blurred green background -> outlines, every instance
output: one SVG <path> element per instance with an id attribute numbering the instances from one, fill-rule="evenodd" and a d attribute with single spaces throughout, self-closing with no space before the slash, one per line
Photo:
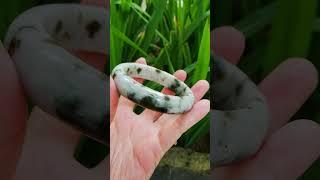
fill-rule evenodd
<path id="1" fill-rule="evenodd" d="M 318 0 L 219 0 L 211 0 L 211 4 L 213 19 L 213 23 L 214 27 L 229 25 L 233 26 L 242 32 L 246 38 L 246 49 L 239 65 L 241 69 L 245 72 L 256 82 L 260 81 L 279 64 L 289 57 L 304 57 L 308 59 L 320 70 L 320 53 L 319 49 L 320 35 L 320 12 Z M 304 118 L 313 120 L 320 123 L 320 89 L 318 87 L 311 97 L 295 115 L 292 119 Z M 301 180 L 311 180 L 320 179 L 320 162 L 319 160 L 313 164 L 314 165 L 299 178 Z M 298 83 L 298 80 L 293 80 Z"/>

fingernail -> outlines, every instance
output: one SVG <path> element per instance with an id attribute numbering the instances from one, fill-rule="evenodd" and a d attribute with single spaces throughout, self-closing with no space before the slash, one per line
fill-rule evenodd
<path id="1" fill-rule="evenodd" d="M 78 144 L 74 153 L 74 158 L 81 164 L 85 167 L 89 169 L 93 168 L 99 165 L 106 157 L 109 153 L 109 149 L 107 146 L 100 143 L 92 139 L 85 136 L 82 136 Z"/>

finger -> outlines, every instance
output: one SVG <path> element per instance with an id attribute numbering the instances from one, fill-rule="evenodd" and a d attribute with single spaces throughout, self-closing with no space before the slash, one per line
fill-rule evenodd
<path id="1" fill-rule="evenodd" d="M 314 66 L 308 61 L 301 59 L 293 58 L 295 59 L 290 59 L 281 64 L 266 78 L 263 81 L 259 86 L 259 87 L 266 98 L 269 108 L 271 114 L 269 135 L 275 131 L 286 123 L 298 110 L 312 93 L 317 85 L 317 72 Z"/>
<path id="2" fill-rule="evenodd" d="M 163 113 L 162 113 L 148 109 L 145 109 L 140 115 L 146 118 L 147 119 L 154 121 L 155 120 L 159 118 Z M 187 76 L 186 72 L 182 70 L 179 70 L 174 73 L 174 75 L 175 77 L 182 81 L 186 81 L 185 80 Z M 164 88 L 162 91 L 162 93 L 167 94 L 173 95 L 174 93 L 167 88 Z"/>
<path id="3" fill-rule="evenodd" d="M 174 122 L 169 126 L 165 126 L 160 129 L 159 134 L 159 139 L 161 147 L 166 151 L 167 150 L 179 139 L 181 135 L 185 132 L 191 127 L 205 117 L 205 116 L 210 110 L 210 101 L 208 100 L 202 100 L 198 102 L 197 102 L 190 111 L 183 115 L 179 116 L 178 115 L 172 116 L 178 118 L 169 120 Z"/>
<path id="4" fill-rule="evenodd" d="M 288 124 L 282 128 L 270 137 L 259 154 L 254 164 L 263 168 L 267 173 L 271 174 L 279 179 L 295 179 L 299 177 L 313 162 L 319 158 L 320 152 L 320 126 L 314 122 L 307 120 L 298 120 Z"/>
<path id="5" fill-rule="evenodd" d="M 110 77 L 110 122 L 112 122 L 114 118 L 118 104 L 119 98 L 119 94 L 114 81 L 112 77 Z"/>
<path id="6" fill-rule="evenodd" d="M 74 50 L 73 53 L 84 62 L 90 65 L 98 70 L 103 71 L 105 66 L 107 62 L 107 60 L 106 62 L 107 56 L 103 54 L 96 53 L 90 52 L 86 52 Z"/>
<path id="7" fill-rule="evenodd" d="M 320 141 L 317 140 L 320 138 L 320 128 L 318 124 L 308 120 L 298 120 L 284 126 L 270 137 L 256 156 L 243 162 L 220 168 L 214 169 L 214 178 L 219 179 L 244 179 L 248 180 L 259 179 L 263 180 L 276 179 L 295 179 L 301 175 L 315 160 L 317 160 L 320 154 Z"/>
<path id="8" fill-rule="evenodd" d="M 191 89 L 193 93 L 195 98 L 195 102 L 198 102 L 206 93 L 209 89 L 210 85 L 209 85 L 208 81 L 204 80 L 201 80 L 197 82 Z"/>
<path id="9" fill-rule="evenodd" d="M 226 59 L 232 63 L 237 64 L 244 50 L 245 46 L 245 38 L 243 34 L 239 31 L 232 27 L 221 27 L 214 30 L 211 35 L 211 46 L 216 54 Z"/>
<path id="10" fill-rule="evenodd" d="M 27 113 L 26 102 L 23 93 L 22 88 L 19 83 L 18 77 L 17 75 L 13 63 L 0 41 L 0 82 L 1 86 L 0 101 L 0 148 L 0 175 L 1 179 L 12 179 L 13 174 L 16 169 L 16 164 L 20 154 L 22 142 L 23 142 L 25 130 L 25 125 L 27 117 Z"/>
<path id="11" fill-rule="evenodd" d="M 205 95 L 209 88 L 209 84 L 208 82 L 204 80 L 201 80 L 197 82 L 191 89 L 194 95 L 195 99 L 195 103 L 196 103 Z M 161 127 L 164 126 L 170 125 L 173 121 L 170 119 L 173 119 L 173 115 L 169 114 L 163 114 L 156 122 L 157 126 Z M 181 116 L 182 116 L 182 114 L 178 115 Z"/>
<path id="12" fill-rule="evenodd" d="M 123 96 L 120 96 L 117 109 L 116 111 L 116 115 L 118 113 L 132 113 L 133 111 L 133 109 L 135 105 L 135 103 Z"/>

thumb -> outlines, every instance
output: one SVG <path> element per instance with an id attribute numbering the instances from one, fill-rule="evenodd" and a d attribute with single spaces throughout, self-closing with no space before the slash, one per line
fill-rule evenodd
<path id="1" fill-rule="evenodd" d="M 27 116 L 27 112 L 26 101 L 24 97 L 21 85 L 19 83 L 18 77 L 12 60 L 10 58 L 5 49 L 0 42 L 0 106 L 0 170 L 0 179 L 11 179 L 15 171 L 17 162 L 19 158 L 24 137 L 25 131 L 25 127 Z"/>

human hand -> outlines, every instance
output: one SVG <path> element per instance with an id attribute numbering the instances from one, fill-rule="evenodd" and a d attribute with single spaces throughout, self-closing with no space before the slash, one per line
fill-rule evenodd
<path id="1" fill-rule="evenodd" d="M 163 114 L 147 109 L 138 115 L 133 112 L 134 103 L 124 97 L 119 95 L 114 82 L 110 76 L 110 117 L 111 121 L 110 130 L 110 179 L 129 179 L 134 180 L 149 179 L 163 155 L 173 146 L 181 135 L 205 116 L 210 111 L 210 104 L 208 100 L 200 100 L 209 89 L 209 85 L 207 81 L 201 80 L 196 83 L 191 89 L 193 91 L 195 98 L 195 103 L 191 110 L 184 114 Z M 187 75 L 183 70 L 179 70 L 173 75 L 184 82 Z M 136 62 L 144 64 L 146 63 L 144 59 L 140 58 Z M 162 92 L 167 94 L 171 94 L 166 87 Z"/>
<path id="2" fill-rule="evenodd" d="M 213 179 L 222 180 L 270 180 L 283 179 L 288 180 L 295 179 L 301 175 L 312 163 L 319 158 L 320 152 L 320 126 L 314 122 L 309 120 L 298 120 L 288 123 L 290 119 L 294 114 L 298 110 L 311 94 L 317 85 L 318 79 L 317 71 L 309 61 L 298 58 L 291 58 L 281 64 L 259 84 L 259 88 L 266 98 L 268 103 L 271 115 L 270 126 L 266 141 L 258 153 L 253 157 L 238 163 L 212 170 L 212 175 Z M 245 41 L 243 35 L 232 27 L 221 27 L 212 32 L 211 37 L 214 37 L 211 47 L 213 47 L 216 54 L 228 60 L 233 64 L 237 64 L 243 52 L 245 45 Z M 297 83 L 298 79 L 301 83 Z"/>

